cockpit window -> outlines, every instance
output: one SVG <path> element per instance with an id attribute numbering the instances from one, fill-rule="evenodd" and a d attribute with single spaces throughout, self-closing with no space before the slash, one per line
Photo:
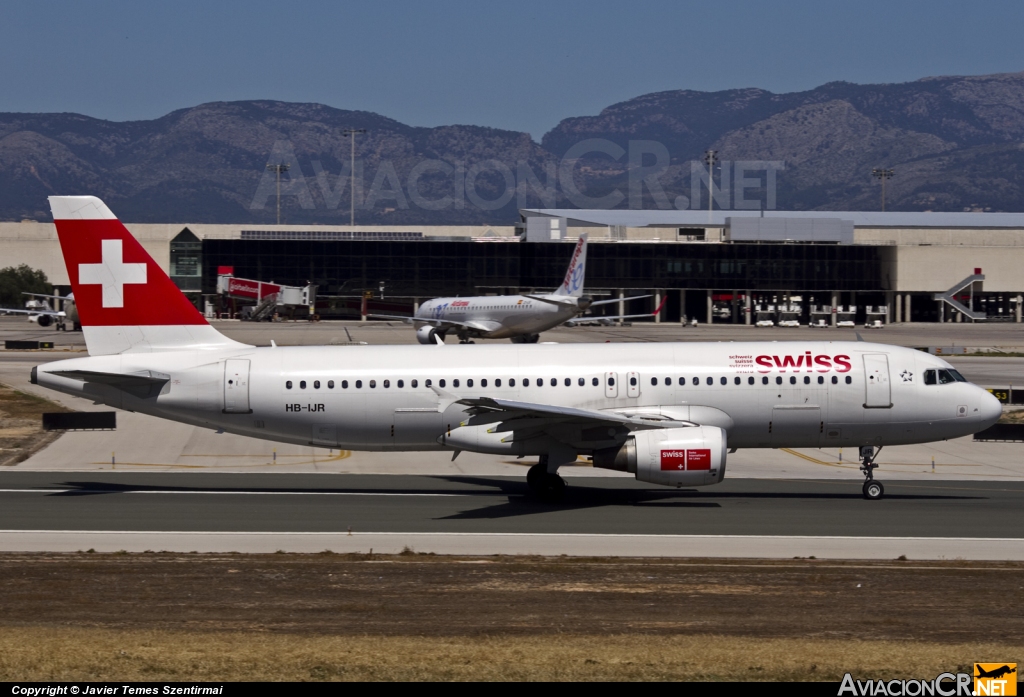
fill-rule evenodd
<path id="1" fill-rule="evenodd" d="M 938 372 L 939 384 L 950 384 L 956 382 L 956 380 L 951 373 L 951 371 L 943 369 L 939 369 Z"/>
<path id="2" fill-rule="evenodd" d="M 937 384 L 936 371 L 934 370 L 927 370 L 924 374 L 924 385 L 933 385 Z"/>
<path id="3" fill-rule="evenodd" d="M 957 371 L 951 369 L 947 371 L 954 377 L 957 382 L 969 382 Z"/>

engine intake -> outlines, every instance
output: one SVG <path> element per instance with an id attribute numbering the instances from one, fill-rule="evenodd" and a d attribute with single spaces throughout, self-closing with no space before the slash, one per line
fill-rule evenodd
<path id="1" fill-rule="evenodd" d="M 619 447 L 594 451 L 593 466 L 634 473 L 638 481 L 671 486 L 702 486 L 721 482 L 725 473 L 727 447 L 726 432 L 721 428 L 710 426 L 691 427 L 640 431 L 634 433 Z"/>

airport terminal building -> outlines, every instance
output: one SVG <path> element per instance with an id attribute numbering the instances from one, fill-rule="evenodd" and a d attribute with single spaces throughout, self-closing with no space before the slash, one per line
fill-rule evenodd
<path id="1" fill-rule="evenodd" d="M 682 211 L 522 209 L 517 226 L 430 226 L 408 227 L 175 224 L 126 224 L 142 244 L 201 309 L 231 313 L 237 305 L 216 294 L 218 274 L 229 267 L 235 276 L 297 286 L 317 284 L 317 313 L 326 318 L 358 318 L 363 312 L 410 313 L 421 300 L 442 295 L 481 295 L 550 290 L 560 283 L 578 234 L 589 234 L 586 291 L 596 297 L 626 297 L 649 292 L 652 298 L 602 307 L 609 314 L 648 312 L 666 299 L 659 321 L 748 323 L 784 321 L 819 324 L 919 321 L 1021 321 L 1024 286 L 1024 213 L 982 213 Z M 0 223 L 1 267 L 24 263 L 43 270 L 54 284 L 67 287 L 68 280 L 53 225 L 44 222 Z"/>

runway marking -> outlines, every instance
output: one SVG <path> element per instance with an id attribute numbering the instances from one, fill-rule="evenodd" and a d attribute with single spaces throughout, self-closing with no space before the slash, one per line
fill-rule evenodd
<path id="1" fill-rule="evenodd" d="M 116 464 L 125 467 L 151 467 L 189 469 L 216 469 L 220 467 L 247 467 L 251 468 L 266 467 L 287 467 L 312 464 L 316 465 L 339 461 L 352 456 L 352 451 L 346 450 L 340 450 L 337 456 L 327 456 L 320 460 L 314 456 L 310 459 L 291 462 L 273 462 L 242 464 L 233 463 L 229 465 L 175 464 L 128 462 L 120 462 Z M 255 457 L 250 455 L 181 455 L 181 457 L 208 457 L 212 458 L 227 457 Z M 312 457 L 308 455 L 280 455 L 280 459 L 289 458 Z M 111 464 L 105 461 L 88 463 L 101 466 Z"/>
<path id="2" fill-rule="evenodd" d="M 164 490 L 84 489 L 0 489 L 0 493 L 21 493 L 44 494 L 70 493 L 91 494 L 185 494 L 233 496 L 242 495 L 314 496 L 377 496 L 400 497 L 469 497 L 485 495 L 496 496 L 508 496 L 500 492 L 487 492 L 458 494 L 444 493 L 366 492 L 338 492 L 326 491 L 322 492 L 260 491 Z"/>
<path id="3" fill-rule="evenodd" d="M 817 464 L 839 468 L 852 469 L 856 469 L 860 466 L 847 465 L 836 462 L 829 462 L 821 460 L 789 448 L 778 448 L 782 451 Z M 890 467 L 923 467 L 930 468 L 932 463 L 919 464 L 921 463 L 909 463 L 879 462 L 879 468 Z M 980 467 L 983 465 L 977 464 L 950 464 L 936 463 L 934 467 Z"/>

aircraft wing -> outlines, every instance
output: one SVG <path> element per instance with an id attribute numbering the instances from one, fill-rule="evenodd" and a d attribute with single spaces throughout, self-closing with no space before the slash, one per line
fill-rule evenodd
<path id="1" fill-rule="evenodd" d="M 563 324 L 571 327 L 578 323 L 592 321 L 596 321 L 600 323 L 608 323 L 613 321 L 636 318 L 643 318 L 652 317 L 658 315 L 665 304 L 667 300 L 666 296 L 656 310 L 651 313 L 634 314 L 630 315 L 602 316 L 590 316 L 586 315 L 569 320 Z"/>
<path id="2" fill-rule="evenodd" d="M 410 316 L 400 316 L 386 315 L 374 313 L 371 313 L 366 316 L 370 317 L 383 319 L 390 320 L 402 321 L 406 323 L 411 323 L 418 318 Z"/>
<path id="3" fill-rule="evenodd" d="M 405 317 L 381 315 L 370 315 L 372 316 L 398 320 L 400 319 L 410 323 L 414 322 L 426 324 L 441 330 L 456 329 L 464 329 L 476 333 L 488 333 L 502 328 L 501 323 L 491 320 L 472 320 L 464 322 L 446 319 L 436 319 L 416 317 Z"/>
<path id="4" fill-rule="evenodd" d="M 496 431 L 511 431 L 523 426 L 535 427 L 539 425 L 570 422 L 592 425 L 624 426 L 630 430 L 640 430 L 690 426 L 695 424 L 677 421 L 655 414 L 621 414 L 611 411 L 602 411 L 483 397 L 458 399 L 456 403 L 471 407 L 468 411 L 471 417 L 467 425 L 482 425 L 490 423 L 501 423 Z"/>
<path id="5" fill-rule="evenodd" d="M 39 309 L 27 310 L 29 309 L 20 309 L 0 308 L 0 313 L 6 314 L 8 313 L 37 315 L 45 315 L 57 317 L 65 317 L 66 313 L 62 311 Z"/>
<path id="6" fill-rule="evenodd" d="M 22 292 L 22 295 L 27 295 L 27 296 L 47 298 L 63 300 L 73 300 L 73 295 L 65 296 L 49 294 L 34 293 L 28 292 Z"/>
<path id="7" fill-rule="evenodd" d="M 524 294 L 524 297 L 532 299 L 549 304 L 562 307 L 578 308 L 578 303 L 574 297 L 571 300 L 561 301 L 546 297 Z"/>
<path id="8" fill-rule="evenodd" d="M 619 302 L 625 302 L 633 300 L 647 298 L 652 296 L 649 293 L 648 295 L 644 295 L 628 297 L 620 299 L 616 298 L 590 302 L 590 307 L 609 304 Z"/>

